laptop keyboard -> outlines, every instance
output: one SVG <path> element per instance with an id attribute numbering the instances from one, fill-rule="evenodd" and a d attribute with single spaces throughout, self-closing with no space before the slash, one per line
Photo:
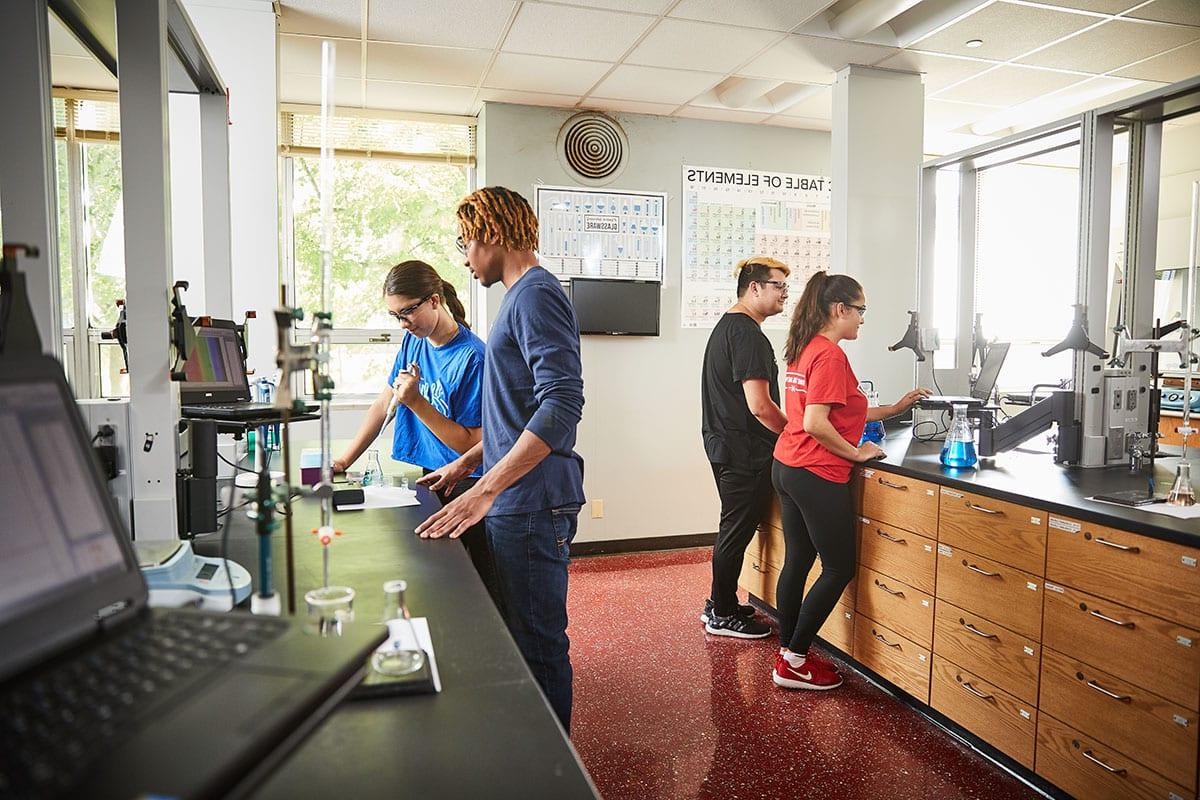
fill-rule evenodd
<path id="1" fill-rule="evenodd" d="M 149 618 L 91 650 L 22 681 L 0 697 L 0 798 L 50 798 L 76 785 L 90 761 L 137 730 L 136 721 L 151 714 L 161 703 L 195 681 L 277 637 L 290 627 L 286 620 L 256 617 L 212 616 L 170 612 Z"/>

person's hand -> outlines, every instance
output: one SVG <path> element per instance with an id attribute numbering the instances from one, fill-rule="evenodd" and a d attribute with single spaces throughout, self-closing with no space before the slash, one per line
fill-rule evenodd
<path id="1" fill-rule="evenodd" d="M 886 453 L 876 443 L 870 442 L 866 442 L 857 448 L 857 453 L 855 459 L 856 462 L 861 463 L 869 461 L 873 459 L 886 457 Z"/>
<path id="2" fill-rule="evenodd" d="M 394 394 L 397 402 L 407 407 L 420 398 L 420 368 L 414 362 L 405 370 L 400 371 L 393 386 Z"/>
<path id="3" fill-rule="evenodd" d="M 482 520 L 493 505 L 495 497 L 491 494 L 486 492 L 477 484 L 427 519 L 416 528 L 416 533 L 422 538 L 440 538 L 444 536 L 457 539 L 472 526 Z"/>
<path id="4" fill-rule="evenodd" d="M 898 414 L 908 410 L 920 400 L 933 394 L 928 388 L 919 387 L 908 392 L 896 402 L 895 406 Z"/>
<path id="5" fill-rule="evenodd" d="M 336 458 L 331 461 L 331 466 L 333 474 L 340 474 L 345 473 L 349 465 L 346 461 L 341 458 Z"/>
<path id="6" fill-rule="evenodd" d="M 416 483 L 436 492 L 440 491 L 446 493 L 451 492 L 456 484 L 469 473 L 470 469 L 463 464 L 461 458 L 456 460 L 418 479 Z"/>

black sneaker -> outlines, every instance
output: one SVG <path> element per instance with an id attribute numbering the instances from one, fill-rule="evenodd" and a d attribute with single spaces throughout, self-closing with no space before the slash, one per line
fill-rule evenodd
<path id="1" fill-rule="evenodd" d="M 768 637 L 772 632 L 770 625 L 758 621 L 752 618 L 748 619 L 736 614 L 724 617 L 712 615 L 705 626 L 706 632 L 713 635 L 726 636 L 745 639 L 756 639 Z"/>
<path id="2" fill-rule="evenodd" d="M 735 615 L 748 619 L 754 619 L 756 611 L 753 606 L 746 604 L 738 604 Z M 704 609 L 699 618 L 703 624 L 707 624 L 712 614 L 713 604 L 711 599 L 706 599 Z"/>

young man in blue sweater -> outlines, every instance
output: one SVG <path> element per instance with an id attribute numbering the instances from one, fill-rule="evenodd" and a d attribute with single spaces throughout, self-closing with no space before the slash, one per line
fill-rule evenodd
<path id="1" fill-rule="evenodd" d="M 479 482 L 416 528 L 421 537 L 459 536 L 484 518 L 509 628 L 526 661 L 567 732 L 573 699 L 566 607 L 569 546 L 577 530 L 578 514 L 583 502 L 583 461 L 573 450 L 584 401 L 578 328 L 572 307 L 556 278 L 537 264 L 538 221 L 526 199 L 503 187 L 485 187 L 466 197 L 456 210 L 461 231 L 459 246 L 467 258 L 467 266 L 486 288 L 500 281 L 508 289 L 488 338 L 483 381 L 482 442 L 453 462 L 418 481 L 432 489 L 447 491 L 483 461 L 484 474 Z"/>

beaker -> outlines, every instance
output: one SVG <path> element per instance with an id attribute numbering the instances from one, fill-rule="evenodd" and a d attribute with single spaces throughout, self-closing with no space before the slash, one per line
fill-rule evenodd
<path id="1" fill-rule="evenodd" d="M 1193 506 L 1196 501 L 1194 492 L 1190 477 L 1190 463 L 1182 460 L 1177 465 L 1176 477 L 1171 489 L 1166 498 L 1168 504 L 1179 506 Z"/>
<path id="2" fill-rule="evenodd" d="M 868 421 L 865 425 L 863 433 L 859 443 L 859 446 L 867 442 L 878 444 L 882 442 L 885 436 L 884 424 L 882 420 L 877 420 L 873 421 Z M 868 408 L 877 408 L 879 405 L 879 396 L 877 392 L 873 390 L 865 392 L 868 402 Z"/>
<path id="3" fill-rule="evenodd" d="M 354 621 L 353 604 L 355 593 L 354 588 L 341 586 L 327 586 L 306 592 L 305 597 L 308 613 L 308 623 L 306 630 L 324 637 L 340 636 L 344 625 Z"/>
<path id="4" fill-rule="evenodd" d="M 362 482 L 362 486 L 381 486 L 385 485 L 385 479 L 379 453 L 377 449 L 372 448 L 368 451 L 365 471 L 363 475 Z"/>
<path id="5" fill-rule="evenodd" d="M 389 629 L 389 640 L 382 648 L 376 651 L 372 658 L 372 668 L 383 675 L 398 676 L 410 674 L 420 670 L 424 664 L 425 654 L 420 648 L 406 603 L 406 580 L 391 580 L 383 584 L 385 599 L 382 621 Z"/>
<path id="6" fill-rule="evenodd" d="M 967 468 L 975 466 L 977 462 L 977 456 L 972 428 L 966 414 L 967 408 L 965 404 L 952 404 L 953 416 L 945 438 L 940 458 L 941 462 L 946 466 L 954 468 Z"/>

